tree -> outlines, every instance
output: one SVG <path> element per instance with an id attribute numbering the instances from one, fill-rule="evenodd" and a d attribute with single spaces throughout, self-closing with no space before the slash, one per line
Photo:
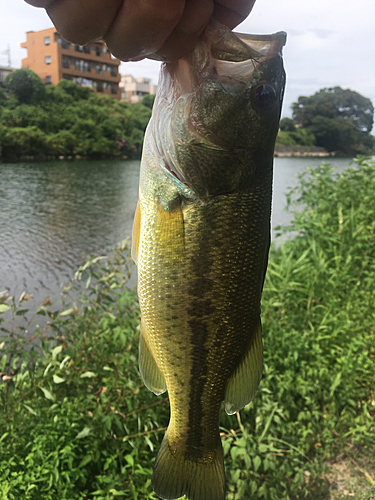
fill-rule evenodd
<path id="1" fill-rule="evenodd" d="M 279 128 L 280 128 L 281 131 L 287 131 L 291 132 L 296 130 L 295 124 L 293 120 L 291 118 L 287 117 L 281 119 Z"/>
<path id="2" fill-rule="evenodd" d="M 373 146 L 373 138 L 369 135 L 373 125 L 374 108 L 371 100 L 349 89 L 343 89 L 339 87 L 321 89 L 312 96 L 300 96 L 297 102 L 292 104 L 294 122 L 299 124 L 305 129 L 314 134 L 317 146 L 323 147 L 329 151 L 341 151 L 350 155 L 370 152 Z"/>
<path id="3" fill-rule="evenodd" d="M 304 127 L 309 127 L 312 123 L 314 116 L 321 116 L 332 119 L 336 119 L 341 118 L 345 120 L 350 118 L 354 120 L 355 126 L 357 130 L 369 133 L 372 129 L 373 123 L 374 108 L 371 100 L 352 90 L 339 87 L 325 88 L 320 90 L 310 97 L 300 96 L 297 102 L 292 104 L 293 118 L 295 123 L 299 123 Z"/>
<path id="4" fill-rule="evenodd" d="M 146 94 L 141 101 L 142 104 L 147 107 L 151 109 L 152 109 L 154 102 L 156 96 L 152 94 Z"/>
<path id="5" fill-rule="evenodd" d="M 31 70 L 26 68 L 22 68 L 14 71 L 7 76 L 4 83 L 5 87 L 9 89 L 13 93 L 20 103 L 31 104 L 36 104 L 41 101 L 43 101 L 46 95 L 45 86 L 43 82 L 39 76 Z"/>

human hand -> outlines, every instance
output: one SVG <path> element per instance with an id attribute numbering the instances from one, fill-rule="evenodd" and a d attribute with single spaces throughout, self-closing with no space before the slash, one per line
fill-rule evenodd
<path id="1" fill-rule="evenodd" d="M 103 39 L 113 55 L 124 61 L 140 60 L 146 57 L 166 61 L 174 61 L 186 55 L 192 50 L 211 17 L 232 29 L 245 19 L 253 7 L 255 0 L 24 0 L 35 7 L 44 7 L 60 34 L 70 42 L 85 45 L 95 40 Z"/>

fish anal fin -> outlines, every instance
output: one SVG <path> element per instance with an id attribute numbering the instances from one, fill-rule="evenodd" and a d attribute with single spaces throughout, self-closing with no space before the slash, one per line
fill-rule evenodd
<path id="1" fill-rule="evenodd" d="M 259 323 L 253 336 L 249 348 L 241 362 L 229 381 L 226 389 L 224 405 L 227 414 L 233 414 L 239 411 L 253 399 L 261 379 L 263 364 L 262 331 L 260 319 Z"/>
<path id="2" fill-rule="evenodd" d="M 141 221 L 141 217 L 140 202 L 138 199 L 138 201 L 133 222 L 132 231 L 132 240 L 131 255 L 133 259 L 136 264 L 138 263 L 138 253 L 140 237 Z"/>
<path id="3" fill-rule="evenodd" d="M 159 395 L 165 392 L 167 388 L 164 376 L 157 366 L 155 359 L 153 355 L 145 337 L 144 327 L 141 325 L 139 348 L 139 366 L 142 378 L 147 388 L 151 391 L 157 395 Z"/>
<path id="4" fill-rule="evenodd" d="M 152 485 L 156 495 L 162 499 L 178 499 L 184 495 L 190 500 L 225 500 L 225 477 L 222 448 L 220 439 L 218 439 L 218 445 L 215 451 L 210 453 L 210 458 L 197 460 L 191 459 L 186 455 L 184 446 L 171 446 L 168 435 L 169 428 L 168 428 L 156 459 L 152 479 Z"/>

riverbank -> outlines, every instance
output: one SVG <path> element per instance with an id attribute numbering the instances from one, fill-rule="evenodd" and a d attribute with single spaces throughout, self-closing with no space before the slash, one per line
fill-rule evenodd
<path id="1" fill-rule="evenodd" d="M 285 158 L 289 157 L 300 158 L 310 157 L 315 158 L 331 158 L 336 156 L 336 152 L 328 152 L 323 148 L 311 146 L 276 146 L 274 156 L 278 158 Z M 87 160 L 91 158 L 89 156 L 79 155 L 59 155 L 47 154 L 45 155 L 21 155 L 17 156 L 15 155 L 2 159 L 0 155 L 0 161 L 9 163 L 10 162 L 40 161 Z M 120 159 L 124 160 L 129 159 L 128 155 L 119 155 L 99 154 L 93 159 L 116 160 Z M 133 154 L 132 159 L 135 159 L 141 157 Z"/>
<path id="2" fill-rule="evenodd" d="M 329 152 L 324 149 L 325 148 L 313 146 L 284 146 L 276 145 L 274 156 L 279 158 L 292 157 L 299 157 L 297 158 L 305 157 L 324 158 L 335 157 L 337 152 Z"/>
<path id="3" fill-rule="evenodd" d="M 237 416 L 221 415 L 221 430 L 226 465 L 228 500 L 250 497 L 254 500 L 267 498 L 298 499 L 370 498 L 375 484 L 375 394 L 374 297 L 375 265 L 375 163 L 362 160 L 357 167 L 335 176 L 327 166 L 317 168 L 301 179 L 296 193 L 302 204 L 290 228 L 296 235 L 293 240 L 271 250 L 262 301 L 262 316 L 264 336 L 264 368 L 262 381 L 254 400 Z M 1 351 L 12 358 L 9 362 L 2 357 L 0 395 L 0 496 L 5 500 L 77 500 L 101 500 L 119 497 L 151 500 L 154 496 L 150 482 L 154 460 L 168 421 L 168 404 L 165 397 L 157 398 L 143 386 L 137 367 L 139 324 L 139 310 L 136 296 L 124 286 L 128 278 L 129 249 L 125 247 L 105 258 L 92 259 L 79 269 L 75 278 L 87 288 L 83 295 L 67 287 L 59 313 L 51 313 L 47 301 L 36 312 L 48 316 L 49 324 L 43 329 L 32 332 L 41 342 L 41 351 L 25 343 L 22 328 L 6 336 L 9 325 L 2 323 Z M 14 303 L 13 315 L 27 316 L 27 296 Z M 2 311 L 13 302 L 3 297 L 0 301 Z M 28 357 L 32 363 L 19 365 L 18 359 Z M 335 482 L 340 470 L 340 484 Z"/>

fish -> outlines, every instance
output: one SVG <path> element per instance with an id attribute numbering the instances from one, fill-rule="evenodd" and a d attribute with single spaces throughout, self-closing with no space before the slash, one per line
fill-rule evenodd
<path id="1" fill-rule="evenodd" d="M 261 296 L 267 265 L 269 249 L 274 146 L 278 130 L 285 83 L 282 50 L 287 38 L 284 32 L 267 35 L 239 34 L 212 20 L 191 54 L 176 62 L 162 64 L 152 115 L 145 134 L 140 171 L 139 198 L 133 225 L 132 254 L 138 269 L 138 292 L 141 314 L 139 349 L 139 367 L 145 386 L 158 396 L 168 390 L 170 406 L 170 421 L 155 462 L 151 485 L 160 499 L 176 499 L 186 495 L 189 500 L 225 500 L 225 472 L 219 425 L 222 402 L 228 415 L 237 412 L 252 400 L 261 378 L 263 361 L 261 318 Z"/>

